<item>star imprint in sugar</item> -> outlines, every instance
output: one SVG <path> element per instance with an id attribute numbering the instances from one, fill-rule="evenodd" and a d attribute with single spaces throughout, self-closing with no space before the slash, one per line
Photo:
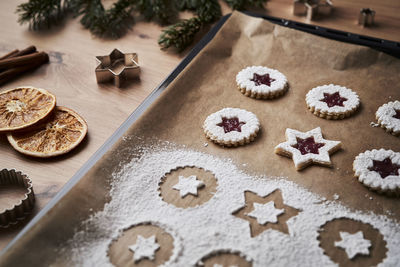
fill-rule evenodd
<path id="1" fill-rule="evenodd" d="M 371 241 L 366 239 L 364 239 L 363 233 L 359 230 L 356 234 L 351 234 L 347 232 L 340 232 L 340 234 L 341 240 L 334 243 L 335 246 L 344 249 L 349 259 L 353 259 L 356 255 L 360 254 L 361 255 L 369 255 L 369 249 L 371 246 Z"/>
<path id="2" fill-rule="evenodd" d="M 284 156 L 292 158 L 293 161 L 297 170 L 303 169 L 313 163 L 325 166 L 331 166 L 330 155 L 341 148 L 341 142 L 324 139 L 322 135 L 321 128 L 318 127 L 307 132 L 302 132 L 292 129 L 286 128 L 286 137 L 287 141 L 279 144 L 275 148 L 275 153 Z"/>
<path id="3" fill-rule="evenodd" d="M 145 258 L 149 259 L 150 260 L 154 260 L 155 256 L 155 252 L 160 248 L 160 245 L 156 242 L 156 238 L 154 234 L 148 238 L 146 238 L 138 234 L 136 242 L 134 245 L 129 246 L 129 250 L 131 250 L 134 254 L 133 258 L 135 262 L 137 262 Z"/>
<path id="4" fill-rule="evenodd" d="M 275 206 L 275 202 L 271 201 L 265 204 L 255 203 L 253 203 L 254 207 L 254 210 L 249 213 L 246 214 L 246 215 L 257 219 L 257 222 L 262 225 L 264 225 L 267 223 L 277 223 L 278 221 L 278 216 L 284 213 L 284 209 L 276 209 Z"/>
<path id="5" fill-rule="evenodd" d="M 178 183 L 173 186 L 173 189 L 180 191 L 180 195 L 183 199 L 186 195 L 191 194 L 195 196 L 199 195 L 198 194 L 198 188 L 200 188 L 204 186 L 204 182 L 196 179 L 198 178 L 194 175 L 192 175 L 188 177 L 180 176 L 178 177 L 179 181 Z"/>
<path id="6" fill-rule="evenodd" d="M 269 229 L 273 229 L 281 232 L 285 234 L 289 234 L 289 231 L 287 221 L 298 214 L 299 210 L 285 204 L 280 190 L 276 189 L 275 191 L 263 197 L 260 196 L 256 193 L 249 191 L 245 191 L 245 205 L 233 213 L 233 215 L 249 222 L 251 237 L 254 237 Z"/>

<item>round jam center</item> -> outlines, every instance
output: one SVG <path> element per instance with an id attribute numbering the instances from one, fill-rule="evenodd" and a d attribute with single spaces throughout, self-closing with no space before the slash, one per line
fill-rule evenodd
<path id="1" fill-rule="evenodd" d="M 258 86 L 263 84 L 269 86 L 272 84 L 270 83 L 276 80 L 272 78 L 271 78 L 268 73 L 263 75 L 260 75 L 256 73 L 253 74 L 253 79 L 250 80 L 256 84 L 254 85 Z"/>
<path id="2" fill-rule="evenodd" d="M 323 147 L 326 144 L 320 143 L 316 143 L 313 136 L 304 139 L 296 137 L 298 143 L 292 146 L 297 149 L 301 152 L 302 155 L 309 154 L 307 153 L 319 154 L 319 148 Z"/>
<path id="3" fill-rule="evenodd" d="M 370 171 L 374 171 L 379 173 L 382 178 L 383 179 L 390 175 L 393 175 L 398 176 L 399 174 L 398 170 L 400 169 L 400 165 L 394 164 L 392 162 L 390 158 L 389 157 L 381 161 L 377 160 L 373 160 L 373 166 L 369 168 Z"/>
<path id="4" fill-rule="evenodd" d="M 339 92 L 336 92 L 332 94 L 326 93 L 322 94 L 324 95 L 324 98 L 319 101 L 325 102 L 328 106 L 328 107 L 341 106 L 343 107 L 344 106 L 343 103 L 344 101 L 349 100 L 345 98 L 340 96 Z"/>
<path id="5" fill-rule="evenodd" d="M 229 118 L 223 117 L 221 123 L 217 124 L 217 126 L 223 127 L 225 133 L 227 133 L 233 131 L 241 132 L 241 126 L 245 124 L 245 122 L 239 122 L 239 120 L 237 117 L 231 118 Z"/>
<path id="6" fill-rule="evenodd" d="M 400 119 L 400 110 L 395 110 L 396 114 L 394 116 L 393 114 L 393 118 Z"/>

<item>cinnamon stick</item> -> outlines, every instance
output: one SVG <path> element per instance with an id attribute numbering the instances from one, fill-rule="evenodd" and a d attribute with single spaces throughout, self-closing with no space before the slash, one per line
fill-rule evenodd
<path id="1" fill-rule="evenodd" d="M 8 58 L 9 58 L 15 55 L 19 52 L 21 52 L 17 49 L 14 50 L 8 53 L 1 57 L 0 56 L 0 60 L 2 60 Z"/>
<path id="2" fill-rule="evenodd" d="M 36 52 L 31 54 L 20 56 L 8 58 L 1 60 L 0 61 L 0 69 L 6 69 L 21 66 L 33 64 L 38 63 L 36 62 L 48 61 L 48 55 L 44 52 Z"/>
<path id="3" fill-rule="evenodd" d="M 35 46 L 31 45 L 33 46 L 28 46 L 28 47 L 22 50 L 21 50 L 15 54 L 10 57 L 16 57 L 25 55 L 30 54 L 31 54 L 37 51 Z"/>
<path id="4" fill-rule="evenodd" d="M 26 64 L 26 65 L 8 69 L 0 73 L 0 85 L 1 85 L 13 79 L 17 76 L 21 74 L 35 69 L 48 62 L 50 60 L 49 59 L 46 53 L 46 57 L 42 57 L 30 64 Z"/>

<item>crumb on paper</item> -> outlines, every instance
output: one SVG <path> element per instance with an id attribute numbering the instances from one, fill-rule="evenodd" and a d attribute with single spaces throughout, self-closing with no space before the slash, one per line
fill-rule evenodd
<path id="1" fill-rule="evenodd" d="M 202 145 L 205 147 L 209 146 L 208 145 L 208 143 L 206 142 Z"/>
<path id="2" fill-rule="evenodd" d="M 333 196 L 334 201 L 335 200 L 338 200 L 339 199 L 339 195 L 335 193 Z"/>
<path id="3" fill-rule="evenodd" d="M 373 127 L 379 127 L 379 124 L 374 122 L 370 122 L 370 126 Z"/>

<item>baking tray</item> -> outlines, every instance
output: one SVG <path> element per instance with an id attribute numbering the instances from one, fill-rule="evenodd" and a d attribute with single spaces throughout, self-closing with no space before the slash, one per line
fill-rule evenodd
<path id="1" fill-rule="evenodd" d="M 88 161 L 82 167 L 59 192 L 28 224 L 10 243 L 1 253 L 0 258 L 6 254 L 12 253 L 17 244 L 22 237 L 30 234 L 30 230 L 50 213 L 52 212 L 52 208 L 56 206 L 59 202 L 91 169 L 113 146 L 124 134 L 130 128 L 132 124 L 136 122 L 152 103 L 156 101 L 161 94 L 174 80 L 196 56 L 212 39 L 230 16 L 230 14 L 222 18 L 210 31 L 192 50 L 188 55 L 177 67 L 142 103 Z M 267 16 L 264 16 L 248 13 L 248 15 L 260 17 L 280 25 L 333 39 L 361 45 L 369 46 L 394 56 L 399 57 L 400 53 L 400 47 L 399 43 L 358 35 L 306 24 L 291 21 Z M 62 228 L 58 234 L 62 235 Z"/>

